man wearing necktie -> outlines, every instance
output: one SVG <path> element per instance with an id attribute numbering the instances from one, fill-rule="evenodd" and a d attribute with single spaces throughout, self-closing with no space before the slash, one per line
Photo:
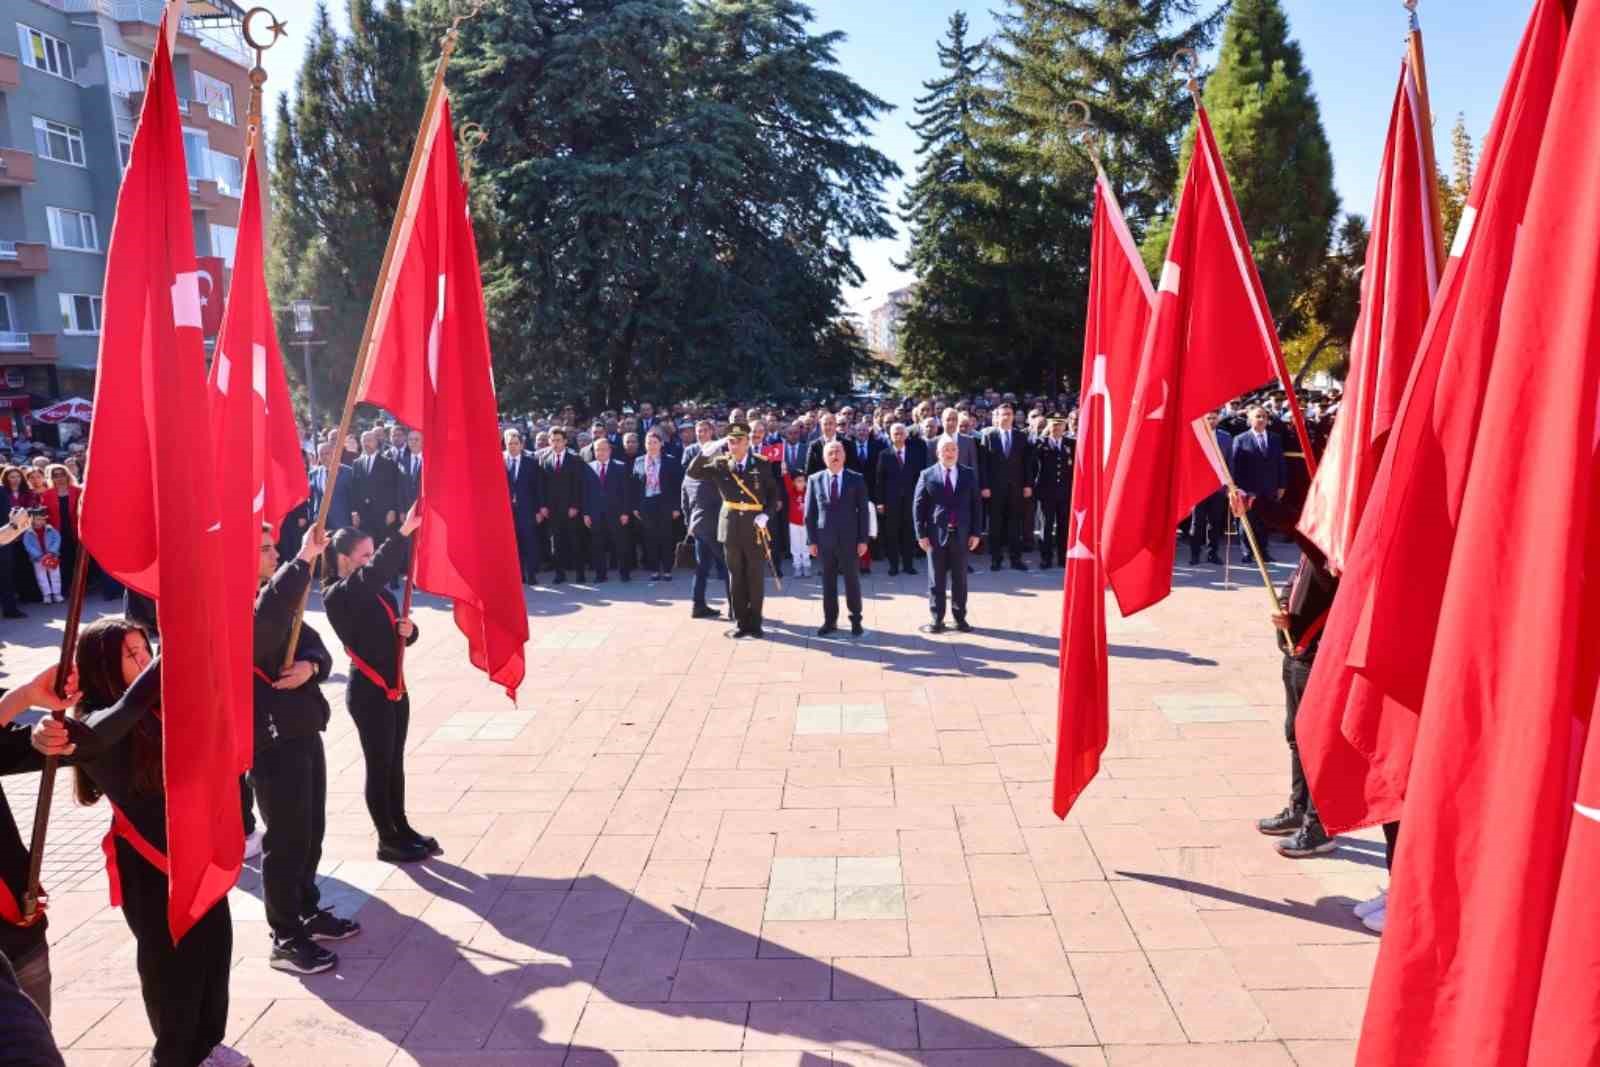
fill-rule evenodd
<path id="1" fill-rule="evenodd" d="M 1068 515 L 1072 493 L 1075 443 L 1065 436 L 1067 417 L 1058 413 L 1049 417 L 1046 431 L 1034 445 L 1036 459 L 1035 496 L 1043 516 L 1042 537 L 1040 543 L 1040 568 L 1048 569 L 1059 563 L 1064 565 L 1070 526 Z"/>
<path id="2" fill-rule="evenodd" d="M 845 443 L 836 441 L 826 446 L 823 457 L 826 467 L 808 480 L 804 509 L 810 556 L 820 561 L 822 570 L 824 622 L 817 634 L 825 637 L 837 630 L 839 577 L 843 574 L 852 635 L 859 636 L 864 632 L 862 621 L 863 606 L 858 555 L 865 550 L 868 536 L 870 503 L 864 478 L 855 471 L 846 468 Z"/>
<path id="3" fill-rule="evenodd" d="M 879 453 L 875 474 L 875 503 L 879 516 L 878 542 L 881 553 L 888 563 L 890 577 L 902 571 L 914 575 L 915 542 L 912 503 L 917 481 L 924 466 L 923 449 L 912 450 L 913 443 L 904 424 L 896 422 L 889 430 L 890 444 Z"/>
<path id="4" fill-rule="evenodd" d="M 990 494 L 989 537 L 993 571 L 1003 566 L 1003 557 L 1008 553 L 1014 570 L 1027 570 L 1022 558 L 1024 527 L 1032 527 L 1033 487 L 1036 476 L 1034 451 L 1025 434 L 1014 430 L 1014 409 L 1009 402 L 1002 402 L 994 411 L 995 425 L 984 432 L 982 453 L 987 472 L 983 484 Z"/>
<path id="5" fill-rule="evenodd" d="M 768 563 L 766 528 L 774 516 L 781 515 L 786 497 L 772 472 L 772 463 L 750 453 L 748 424 L 736 421 L 730 425 L 727 437 L 704 447 L 689 463 L 684 476 L 713 486 L 720 496 L 721 508 L 717 520 L 717 535 L 727 565 L 729 608 L 737 625 L 724 634 L 731 639 L 763 638 L 764 579 Z"/>
<path id="6" fill-rule="evenodd" d="M 930 623 L 920 628 L 926 634 L 944 633 L 947 595 L 958 631 L 970 632 L 972 628 L 967 620 L 967 555 L 979 545 L 978 529 L 981 522 L 981 502 L 976 474 L 971 467 L 958 465 L 959 445 L 956 437 L 948 435 L 939 439 L 936 446 L 937 463 L 922 472 L 912 501 L 918 545 L 928 557 Z"/>
<path id="7" fill-rule="evenodd" d="M 609 565 L 617 564 L 623 582 L 631 581 L 631 566 L 624 551 L 633 509 L 627 467 L 612 456 L 612 445 L 608 438 L 601 436 L 592 441 L 594 460 L 587 465 L 592 475 L 588 480 L 589 502 L 584 520 L 589 533 L 591 561 L 598 584 L 607 581 Z"/>
<path id="8" fill-rule="evenodd" d="M 578 534 L 584 502 L 584 473 L 586 469 L 575 454 L 567 451 L 568 437 L 566 429 L 558 426 L 549 430 L 550 448 L 539 457 L 540 482 L 543 505 L 540 513 L 552 540 L 555 562 L 554 584 L 564 583 L 568 569 L 575 570 L 577 582 L 585 582 L 584 565 L 579 555 Z"/>
<path id="9" fill-rule="evenodd" d="M 1268 528 L 1262 511 L 1273 509 L 1285 496 L 1287 484 L 1287 466 L 1281 443 L 1269 430 L 1267 412 L 1258 405 L 1252 405 L 1247 412 L 1249 429 L 1234 439 L 1231 464 L 1237 487 L 1250 499 L 1251 506 L 1242 520 L 1251 524 L 1265 561 L 1272 562 L 1268 540 Z M 1247 540 L 1242 558 L 1246 564 L 1253 563 Z"/>
<path id="10" fill-rule="evenodd" d="M 397 522 L 400 512 L 400 471 L 394 462 L 380 452 L 380 436 L 377 430 L 368 430 L 360 437 L 362 453 L 353 465 L 352 504 L 359 528 L 380 544 L 389 536 Z"/>
<path id="11" fill-rule="evenodd" d="M 503 455 L 519 558 L 522 582 L 531 585 L 538 585 L 539 556 L 539 513 L 541 509 L 537 464 L 532 456 L 525 452 L 523 435 L 515 429 L 507 429 L 504 434 L 505 450 Z"/>

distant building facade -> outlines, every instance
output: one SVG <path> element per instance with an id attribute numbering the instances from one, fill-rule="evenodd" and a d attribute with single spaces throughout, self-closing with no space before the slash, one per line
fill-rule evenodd
<path id="1" fill-rule="evenodd" d="M 890 292 L 885 303 L 869 312 L 867 328 L 868 348 L 875 356 L 892 361 L 899 360 L 899 327 L 914 294 L 914 287 L 907 287 Z"/>
<path id="2" fill-rule="evenodd" d="M 39 403 L 68 395 L 91 396 L 98 351 L 106 256 L 123 169 L 127 164 L 163 6 L 162 0 L 0 0 L 0 325 L 0 434 L 12 437 L 17 417 Z M 184 134 L 196 252 L 201 257 L 219 257 L 231 270 L 242 188 L 250 64 L 240 32 L 244 10 L 226 0 L 191 3 L 180 28 L 174 63 Z"/>

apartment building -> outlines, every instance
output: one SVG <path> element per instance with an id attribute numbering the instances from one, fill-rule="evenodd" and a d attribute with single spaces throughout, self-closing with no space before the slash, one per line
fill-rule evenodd
<path id="1" fill-rule="evenodd" d="M 915 293 L 914 287 L 906 287 L 889 292 L 885 303 L 871 310 L 868 315 L 867 341 L 869 350 L 878 358 L 897 363 L 899 356 L 899 326 Z"/>
<path id="2" fill-rule="evenodd" d="M 107 244 L 112 231 L 118 188 L 127 162 L 163 6 L 161 0 L 0 0 L 0 436 L 13 437 L 17 416 L 42 403 L 70 395 L 91 396 L 97 359 Z M 241 35 L 243 10 L 227 0 L 188 4 L 174 58 L 177 91 L 185 120 L 184 138 L 197 254 L 220 257 L 231 269 L 242 185 L 249 60 Z"/>

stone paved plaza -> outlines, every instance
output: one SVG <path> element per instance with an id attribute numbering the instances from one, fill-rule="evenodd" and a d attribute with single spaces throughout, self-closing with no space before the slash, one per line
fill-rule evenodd
<path id="1" fill-rule="evenodd" d="M 924 636 L 924 578 L 869 579 L 865 639 L 815 640 L 821 605 L 815 579 L 769 586 L 767 642 L 727 642 L 723 624 L 688 620 L 687 582 L 530 589 L 529 673 L 517 708 L 472 670 L 447 611 L 428 601 L 416 613 L 424 635 L 407 660 L 414 707 L 408 761 L 412 821 L 443 843 L 445 856 L 411 868 L 380 864 L 362 797 L 362 759 L 342 697 L 343 655 L 332 683 L 324 899 L 365 926 L 333 974 L 304 979 L 269 970 L 257 872 L 247 870 L 231 900 L 236 938 L 229 1040 L 267 1067 L 352 1065 L 526 1067 L 1017 1067 L 1050 1064 L 1126 1067 L 1341 1067 L 1350 1063 L 1378 942 L 1348 912 L 1384 880 L 1381 840 L 1347 837 L 1331 857 L 1283 860 L 1251 824 L 1282 806 L 1287 787 L 1280 666 L 1261 588 L 1239 567 L 1225 591 L 1217 568 L 1180 569 L 1175 596 L 1140 617 L 1111 621 L 1112 741 L 1101 775 L 1063 824 L 1049 810 L 1062 572 L 987 573 L 974 576 L 971 635 Z M 55 804 L 48 864 L 56 1034 L 72 1067 L 125 1067 L 142 1061 L 149 1042 L 126 925 L 108 905 L 98 846 L 107 811 L 74 807 L 64 775 Z M 52 659 L 62 610 L 34 607 L 26 629 L 7 629 L 3 670 L 11 678 Z M 3 784 L 26 834 L 36 780 L 12 777 Z"/>

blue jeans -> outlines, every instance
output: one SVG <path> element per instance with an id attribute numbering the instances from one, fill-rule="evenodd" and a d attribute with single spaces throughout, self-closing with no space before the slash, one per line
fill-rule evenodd
<path id="1" fill-rule="evenodd" d="M 714 538 L 707 538 L 696 535 L 694 539 L 696 548 L 696 567 L 692 590 L 694 606 L 706 606 L 707 584 L 714 564 L 718 576 L 724 583 L 726 600 L 728 575 L 721 543 Z"/>

